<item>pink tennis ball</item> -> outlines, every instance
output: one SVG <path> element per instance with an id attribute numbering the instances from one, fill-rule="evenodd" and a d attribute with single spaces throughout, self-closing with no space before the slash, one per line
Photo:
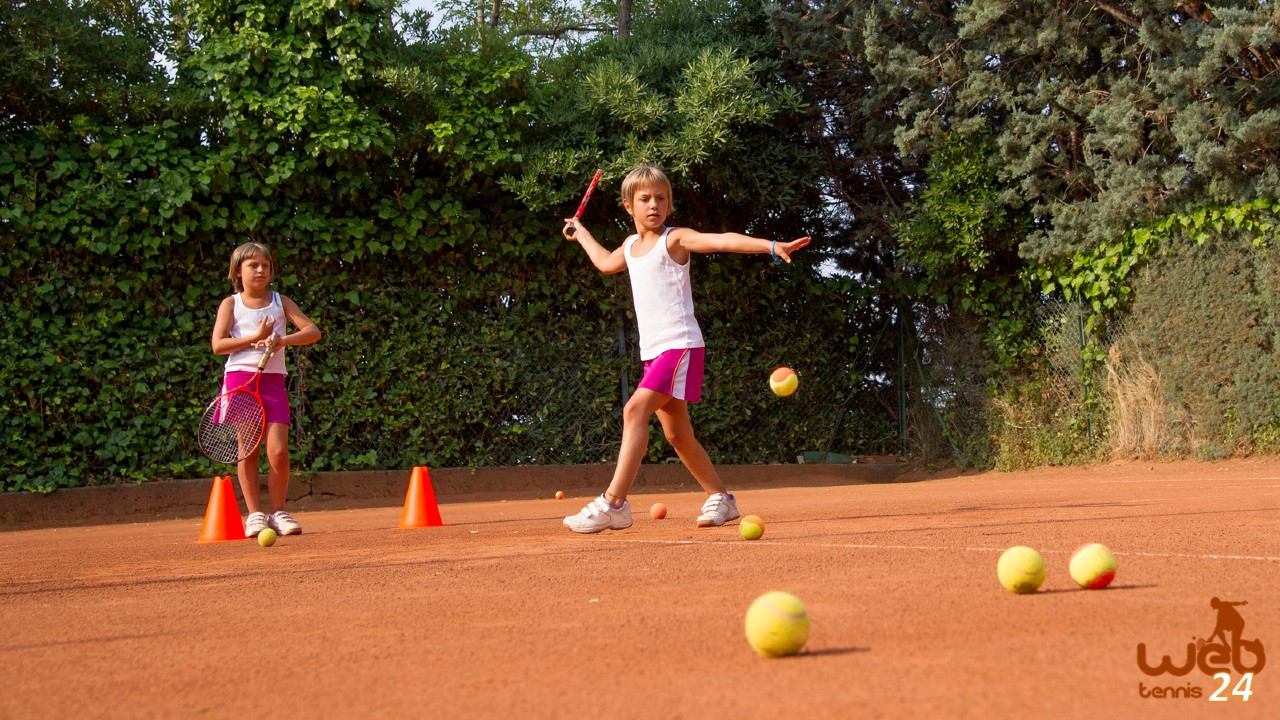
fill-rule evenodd
<path id="1" fill-rule="evenodd" d="M 652 505 L 650 509 L 650 514 L 652 519 L 659 520 L 666 517 L 667 511 L 665 504 L 659 502 Z"/>
<path id="2" fill-rule="evenodd" d="M 1107 546 L 1097 543 L 1085 544 L 1073 554 L 1069 566 L 1070 575 L 1080 587 L 1087 589 L 1099 589 L 1107 587 L 1115 577 L 1118 565 L 1114 555 Z"/>

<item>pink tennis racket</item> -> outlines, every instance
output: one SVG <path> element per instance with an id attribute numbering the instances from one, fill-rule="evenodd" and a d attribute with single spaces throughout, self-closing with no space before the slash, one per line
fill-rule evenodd
<path id="1" fill-rule="evenodd" d="M 597 169 L 586 191 L 574 216 L 576 218 L 580 218 L 586 207 L 602 175 L 602 169 Z M 568 236 L 573 236 L 576 232 L 576 227 L 570 227 L 567 231 Z"/>
<path id="2" fill-rule="evenodd" d="M 205 410 L 198 429 L 198 443 L 203 454 L 209 459 L 220 463 L 235 464 L 249 457 L 259 446 L 265 429 L 265 411 L 259 391 L 260 377 L 276 344 L 278 336 L 273 334 L 267 341 L 266 347 L 253 377 L 239 387 L 222 392 Z"/>

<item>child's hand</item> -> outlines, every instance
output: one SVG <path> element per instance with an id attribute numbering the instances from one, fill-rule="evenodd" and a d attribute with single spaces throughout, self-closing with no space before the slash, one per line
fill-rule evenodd
<path id="1" fill-rule="evenodd" d="M 565 225 L 562 229 L 562 235 L 567 240 L 576 242 L 578 238 L 575 235 L 582 233 L 585 229 L 577 217 L 564 219 Z"/>
<path id="2" fill-rule="evenodd" d="M 264 341 L 274 333 L 274 320 L 268 316 L 261 317 L 259 328 L 255 336 L 255 347 L 259 343 Z"/>
<path id="3" fill-rule="evenodd" d="M 252 343 L 252 348 L 266 351 L 268 357 L 274 356 L 282 346 L 282 338 L 269 332 L 265 340 L 258 340 Z"/>
<path id="4" fill-rule="evenodd" d="M 788 263 L 791 263 L 790 253 L 803 248 L 810 244 L 811 240 L 810 236 L 806 236 L 789 242 L 781 242 L 775 243 L 774 251 L 776 255 Z"/>

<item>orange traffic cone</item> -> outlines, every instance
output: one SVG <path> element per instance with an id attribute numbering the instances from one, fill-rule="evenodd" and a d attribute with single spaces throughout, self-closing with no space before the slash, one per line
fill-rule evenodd
<path id="1" fill-rule="evenodd" d="M 430 479 L 428 467 L 417 466 L 413 468 L 400 523 L 400 529 L 443 526 L 443 524 Z"/>
<path id="2" fill-rule="evenodd" d="M 230 476 L 215 477 L 198 542 L 214 542 L 246 539 L 242 521 Z"/>

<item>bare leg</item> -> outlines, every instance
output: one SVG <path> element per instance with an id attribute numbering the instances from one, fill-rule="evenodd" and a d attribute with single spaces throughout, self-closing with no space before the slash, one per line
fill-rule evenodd
<path id="1" fill-rule="evenodd" d="M 289 425 L 282 423 L 267 423 L 265 442 L 269 466 L 268 489 L 272 512 L 283 509 L 287 499 L 287 491 L 290 478 L 290 459 L 288 441 Z"/>
<path id="2" fill-rule="evenodd" d="M 687 401 L 673 398 L 656 411 L 666 437 L 685 466 L 701 486 L 708 494 L 727 493 L 726 487 L 721 480 L 709 456 L 694 434 L 689 415 Z"/>
<path id="3" fill-rule="evenodd" d="M 649 420 L 655 411 L 670 400 L 670 396 L 644 388 L 638 388 L 623 408 L 623 431 L 618 460 L 612 480 L 606 493 L 606 497 L 615 507 L 619 507 L 633 485 L 648 444 L 649 432 Z"/>
<path id="4" fill-rule="evenodd" d="M 238 481 L 248 514 L 252 514 L 260 511 L 260 485 L 259 466 L 260 448 L 254 450 L 246 459 L 239 462 L 237 466 Z"/>

